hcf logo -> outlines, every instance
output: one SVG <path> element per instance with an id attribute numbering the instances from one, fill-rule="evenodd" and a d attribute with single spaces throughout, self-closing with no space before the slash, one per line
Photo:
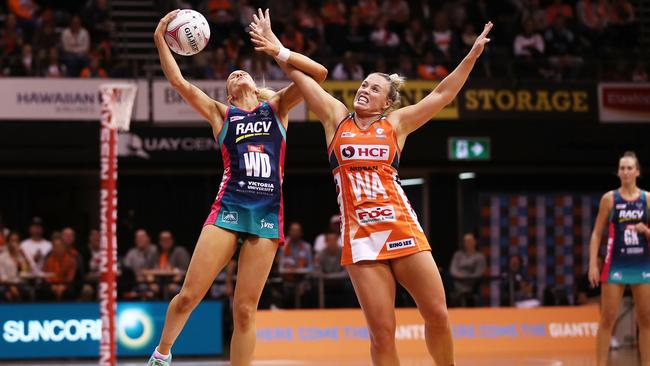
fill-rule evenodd
<path id="1" fill-rule="evenodd" d="M 136 350 L 144 347 L 148 347 L 154 336 L 154 325 L 150 315 L 140 308 L 130 308 L 123 311 L 121 311 L 118 317 L 117 334 L 118 341 L 126 348 Z"/>
<path id="2" fill-rule="evenodd" d="M 386 145 L 349 145 L 341 145 L 341 154 L 344 160 L 356 159 L 361 160 L 388 160 L 389 151 L 389 147 Z"/>

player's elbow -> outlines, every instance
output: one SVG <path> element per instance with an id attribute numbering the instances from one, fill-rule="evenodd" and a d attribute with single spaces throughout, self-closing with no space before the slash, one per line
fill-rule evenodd
<path id="1" fill-rule="evenodd" d="M 438 100 L 440 104 L 443 108 L 452 103 L 456 97 L 456 93 L 452 93 L 447 91 L 437 91 Z"/>
<path id="2" fill-rule="evenodd" d="M 180 76 L 176 76 L 178 77 L 172 77 L 168 79 L 171 85 L 174 89 L 180 93 L 186 89 L 187 89 L 187 84 L 186 80 L 182 77 Z"/>
<path id="3" fill-rule="evenodd" d="M 315 79 L 319 84 L 323 82 L 326 78 L 328 74 L 328 69 L 321 65 L 319 65 L 319 68 L 317 73 Z"/>

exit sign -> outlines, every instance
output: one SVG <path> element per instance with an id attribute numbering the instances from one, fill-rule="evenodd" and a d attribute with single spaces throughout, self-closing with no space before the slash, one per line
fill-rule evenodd
<path id="1" fill-rule="evenodd" d="M 448 140 L 448 156 L 450 160 L 490 160 L 491 154 L 490 137 L 450 137 Z"/>

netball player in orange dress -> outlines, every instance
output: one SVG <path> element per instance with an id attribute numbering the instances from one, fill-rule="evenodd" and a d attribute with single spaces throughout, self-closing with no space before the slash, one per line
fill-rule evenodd
<path id="1" fill-rule="evenodd" d="M 311 110 L 318 116 L 325 130 L 329 158 L 336 186 L 342 222 L 341 234 L 344 242 L 342 261 L 349 273 L 369 327 L 372 359 L 375 365 L 399 365 L 395 342 L 396 321 L 394 309 L 396 281 L 403 285 L 412 295 L 425 322 L 425 333 L 427 348 L 437 365 L 454 365 L 453 345 L 443 286 L 437 267 L 430 252 L 430 247 L 414 212 L 400 185 L 397 171 L 401 151 L 408 135 L 423 125 L 456 97 L 485 46 L 492 24 L 488 23 L 470 51 L 457 68 L 436 87 L 430 94 L 414 105 L 398 109 L 400 88 L 404 80 L 395 74 L 372 73 L 363 81 L 354 98 L 354 112 L 350 112 L 345 105 L 322 89 L 320 85 L 292 66 L 293 54 L 284 62 L 277 57 L 280 65 L 300 89 Z M 258 50 L 275 57 L 282 48 L 273 38 L 253 28 L 252 39 Z"/>

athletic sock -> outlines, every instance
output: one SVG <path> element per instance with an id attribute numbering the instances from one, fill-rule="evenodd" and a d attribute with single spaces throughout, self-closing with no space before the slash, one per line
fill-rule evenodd
<path id="1" fill-rule="evenodd" d="M 165 355 L 159 352 L 157 348 L 157 346 L 153 354 L 153 357 L 160 360 L 167 360 L 170 356 L 170 354 Z"/>

